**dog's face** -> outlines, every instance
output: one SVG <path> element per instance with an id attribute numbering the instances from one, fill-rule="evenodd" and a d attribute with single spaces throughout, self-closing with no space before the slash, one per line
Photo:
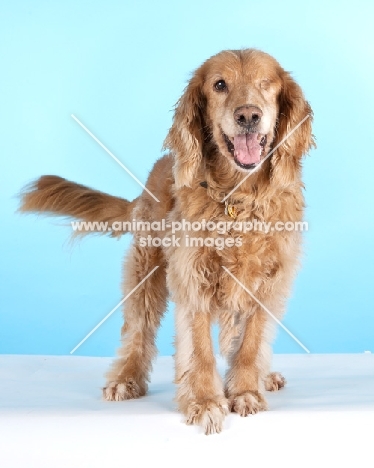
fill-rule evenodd
<path id="1" fill-rule="evenodd" d="M 274 139 L 279 107 L 278 100 L 282 84 L 278 71 L 277 63 L 269 56 L 253 52 L 249 54 L 227 53 L 212 58 L 207 67 L 202 91 L 206 99 L 206 119 L 205 126 L 209 127 L 212 137 L 220 152 L 239 170 L 246 171 L 254 169 L 268 152 Z"/>
<path id="2" fill-rule="evenodd" d="M 299 160 L 314 143 L 311 131 L 311 117 L 298 128 L 298 124 L 306 117 L 313 115 L 310 107 L 304 97 L 301 89 L 288 73 L 283 70 L 276 60 L 267 54 L 253 49 L 236 51 L 224 51 L 210 58 L 195 72 L 176 107 L 173 124 L 165 141 L 165 147 L 170 149 L 175 157 L 174 172 L 176 187 L 191 186 L 201 164 L 207 142 L 218 150 L 219 156 L 225 158 L 235 172 L 247 172 L 255 169 L 273 148 L 280 146 L 272 156 L 272 174 L 278 173 L 280 179 L 291 182 L 300 165 Z"/>

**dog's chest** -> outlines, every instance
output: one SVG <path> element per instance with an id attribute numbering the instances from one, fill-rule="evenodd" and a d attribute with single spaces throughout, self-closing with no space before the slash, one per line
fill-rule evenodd
<path id="1" fill-rule="evenodd" d="M 299 237 L 289 233 L 285 236 L 278 233 L 248 233 L 244 234 L 237 231 L 233 233 L 220 234 L 216 232 L 207 232 L 203 235 L 181 233 L 182 245 L 170 252 L 168 275 L 173 280 L 168 282 L 173 296 L 182 296 L 190 303 L 192 307 L 211 312 L 215 310 L 222 310 L 227 309 L 241 311 L 248 311 L 253 305 L 251 294 L 262 296 L 265 291 L 276 290 L 278 286 L 282 288 L 296 266 L 299 248 Z"/>

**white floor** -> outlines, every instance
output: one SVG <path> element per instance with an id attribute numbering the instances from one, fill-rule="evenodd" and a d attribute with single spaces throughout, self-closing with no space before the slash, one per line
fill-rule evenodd
<path id="1" fill-rule="evenodd" d="M 230 468 L 253 467 L 353 467 L 374 467 L 374 354 L 356 355 L 276 355 L 272 369 L 283 372 L 288 382 L 286 388 L 274 394 L 267 394 L 270 411 L 246 418 L 234 414 L 228 415 L 223 433 L 206 437 L 199 428 L 184 425 L 182 416 L 175 411 L 172 358 L 167 357 L 159 358 L 155 364 L 148 396 L 138 400 L 122 402 L 102 402 L 100 387 L 104 384 L 103 375 L 111 362 L 109 358 L 21 356 L 0 356 L 0 468 L 12 468 L 137 467 L 150 466 L 177 467 L 189 466 L 198 467 L 225 466 Z M 219 367 L 223 371 L 223 363 L 219 360 Z"/>

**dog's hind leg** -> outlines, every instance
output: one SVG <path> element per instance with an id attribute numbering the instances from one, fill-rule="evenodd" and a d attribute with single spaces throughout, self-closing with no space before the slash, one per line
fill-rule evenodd
<path id="1" fill-rule="evenodd" d="M 275 391 L 279 390 L 285 386 L 287 382 L 286 381 L 286 380 L 281 373 L 277 372 L 271 372 L 265 377 L 264 381 L 265 389 L 268 391 Z"/>
<path id="2" fill-rule="evenodd" d="M 103 395 L 106 400 L 122 400 L 136 398 L 145 395 L 152 365 L 152 360 L 156 354 L 155 339 L 160 322 L 166 308 L 167 294 L 165 267 L 165 263 L 161 249 L 155 248 L 138 247 L 136 239 L 130 251 L 125 267 L 124 295 L 130 294 L 155 267 L 159 268 L 138 287 L 124 303 L 124 315 L 125 321 L 122 331 L 122 347 L 118 350 L 119 358 L 113 364 L 107 375 L 107 383 L 103 391 Z"/>

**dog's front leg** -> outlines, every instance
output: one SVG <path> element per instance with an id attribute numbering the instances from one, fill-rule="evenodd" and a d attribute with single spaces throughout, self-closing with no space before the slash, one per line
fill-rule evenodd
<path id="1" fill-rule="evenodd" d="M 176 305 L 176 349 L 175 362 L 176 368 L 177 400 L 179 408 L 185 415 L 187 424 L 197 424 L 202 426 L 206 434 L 219 433 L 222 429 L 223 420 L 228 412 L 228 403 L 224 395 L 223 385 L 216 367 L 210 330 L 211 322 L 211 315 L 206 312 L 198 312 L 192 313 L 189 308 Z"/>
<path id="2" fill-rule="evenodd" d="M 262 394 L 264 387 L 264 380 L 268 370 L 270 356 L 267 332 L 269 317 L 260 309 L 256 307 L 254 313 L 245 320 L 242 338 L 239 346 L 232 354 L 230 358 L 230 367 L 226 376 L 226 396 L 228 397 L 231 411 L 236 412 L 243 416 L 250 414 L 254 414 L 259 411 L 267 409 L 267 404 L 265 399 Z"/>

